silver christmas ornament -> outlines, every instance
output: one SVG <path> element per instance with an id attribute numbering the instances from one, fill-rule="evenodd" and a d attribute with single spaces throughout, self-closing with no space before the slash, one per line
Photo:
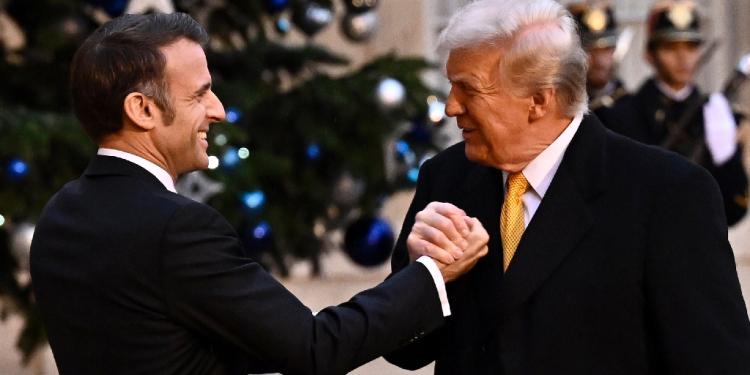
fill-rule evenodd
<path id="1" fill-rule="evenodd" d="M 28 270 L 29 264 L 29 257 L 32 239 L 35 231 L 35 225 L 27 222 L 23 222 L 16 225 L 11 235 L 11 252 L 18 262 L 20 269 L 24 270 Z"/>
<path id="2" fill-rule="evenodd" d="M 196 171 L 185 175 L 176 183 L 175 188 L 178 193 L 179 194 L 191 199 L 200 203 L 205 203 L 212 197 L 220 193 L 224 190 L 224 184 L 213 180 L 209 178 L 201 171 Z"/>
<path id="3" fill-rule="evenodd" d="M 377 88 L 376 95 L 378 101 L 384 108 L 389 109 L 400 106 L 405 101 L 406 93 L 404 86 L 397 80 L 392 78 L 386 78 L 380 82 Z"/>
<path id="4" fill-rule="evenodd" d="M 374 12 L 360 13 L 362 14 L 352 13 L 349 14 L 342 20 L 341 25 L 343 33 L 350 39 L 357 42 L 364 41 L 371 38 L 377 30 L 378 26 L 378 15 Z"/>

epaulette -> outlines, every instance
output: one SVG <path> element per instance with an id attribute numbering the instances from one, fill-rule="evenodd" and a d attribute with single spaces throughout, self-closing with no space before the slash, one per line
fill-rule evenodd
<path id="1" fill-rule="evenodd" d="M 610 108 L 616 103 L 616 101 L 628 94 L 627 90 L 623 87 L 620 87 L 610 94 L 606 95 L 596 98 L 589 103 L 589 109 L 593 111 L 603 107 Z"/>

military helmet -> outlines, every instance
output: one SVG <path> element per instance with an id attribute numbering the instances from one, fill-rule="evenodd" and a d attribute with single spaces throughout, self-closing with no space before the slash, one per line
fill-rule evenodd
<path id="1" fill-rule="evenodd" d="M 655 4 L 650 11 L 647 25 L 648 41 L 649 45 L 659 42 L 668 41 L 676 41 L 703 42 L 704 38 L 701 28 L 701 21 L 698 13 L 696 4 L 689 1 L 663 1 Z"/>
<path id="2" fill-rule="evenodd" d="M 568 5 L 568 10 L 576 21 L 582 43 L 583 48 L 587 50 L 595 48 L 601 48 L 612 47 L 616 45 L 618 36 L 617 29 L 617 24 L 614 17 L 613 10 L 609 3 L 605 2 L 598 2 L 593 4 L 585 3 L 576 3 Z"/>

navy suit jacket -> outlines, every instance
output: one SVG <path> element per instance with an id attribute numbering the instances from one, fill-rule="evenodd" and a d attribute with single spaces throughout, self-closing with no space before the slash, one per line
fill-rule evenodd
<path id="1" fill-rule="evenodd" d="M 337 307 L 326 308 L 316 316 L 245 253 L 236 233 L 218 212 L 209 207 L 168 191 L 152 174 L 130 162 L 109 156 L 95 156 L 82 178 L 66 185 L 47 205 L 38 222 L 31 249 L 31 271 L 36 298 L 60 374 L 245 374 L 249 372 L 281 372 L 287 374 L 343 374 L 444 324 L 439 298 L 430 274 L 422 264 L 410 266 L 403 273 Z"/>
<path id="2" fill-rule="evenodd" d="M 507 272 L 503 273 L 502 246 L 499 220 L 503 199 L 503 172 L 467 160 L 463 143 L 453 146 L 423 164 L 416 192 L 391 262 L 396 276 L 410 263 L 405 243 L 416 213 L 432 201 L 451 202 L 479 220 L 490 233 L 489 252 L 468 274 L 447 286 L 452 312 L 444 327 L 405 348 L 385 356 L 391 363 L 414 370 L 436 360 L 435 374 L 557 374 L 750 374 L 750 323 L 740 289 L 719 191 L 710 173 L 675 154 L 633 141 L 605 129 L 595 116 L 587 114 L 573 138 L 541 204 L 526 229 Z"/>

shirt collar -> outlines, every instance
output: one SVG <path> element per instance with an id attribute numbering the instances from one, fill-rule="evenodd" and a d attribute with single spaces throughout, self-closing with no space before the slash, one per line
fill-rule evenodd
<path id="1" fill-rule="evenodd" d="M 656 85 L 660 92 L 669 98 L 677 102 L 681 102 L 685 100 L 689 97 L 692 92 L 694 88 L 692 84 L 689 84 L 680 90 L 675 90 L 673 89 L 663 82 L 657 79 L 656 81 Z"/>
<path id="2" fill-rule="evenodd" d="M 155 164 L 141 157 L 129 153 L 114 149 L 106 148 L 99 148 L 97 154 L 99 155 L 115 157 L 129 161 L 145 169 L 153 175 L 170 191 L 176 193 L 174 182 L 168 172 Z"/>
<path id="3" fill-rule="evenodd" d="M 576 133 L 583 119 L 583 113 L 578 113 L 572 121 L 553 143 L 552 143 L 527 165 L 522 171 L 529 184 L 540 197 L 543 198 L 562 160 L 562 158 L 569 144 Z M 503 178 L 505 184 L 509 173 L 503 170 Z"/>

